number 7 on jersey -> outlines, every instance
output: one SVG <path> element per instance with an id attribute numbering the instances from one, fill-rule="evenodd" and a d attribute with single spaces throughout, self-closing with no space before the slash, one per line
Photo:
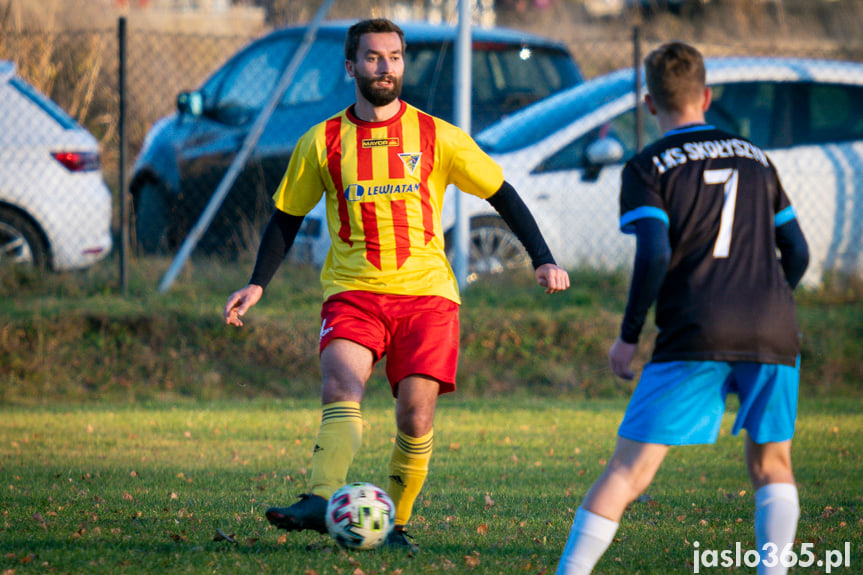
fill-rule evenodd
<path id="1" fill-rule="evenodd" d="M 725 258 L 729 256 L 737 194 L 738 182 L 738 169 L 727 168 L 718 170 L 704 170 L 704 182 L 709 185 L 724 184 L 724 200 L 721 214 L 719 232 L 714 247 L 713 258 Z"/>

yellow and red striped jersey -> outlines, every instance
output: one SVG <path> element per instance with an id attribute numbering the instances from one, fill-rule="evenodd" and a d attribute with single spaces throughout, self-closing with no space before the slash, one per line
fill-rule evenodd
<path id="1" fill-rule="evenodd" d="M 462 130 L 402 102 L 401 111 L 386 122 L 366 122 L 357 118 L 350 107 L 310 129 L 298 142 L 281 183 L 274 196 L 276 208 L 295 216 L 305 216 L 325 194 L 328 228 L 332 243 L 321 273 L 324 298 L 343 291 L 362 290 L 378 293 L 409 295 L 438 295 L 460 303 L 457 282 L 446 257 L 441 217 L 444 195 L 448 185 L 453 184 L 465 192 L 485 199 L 494 194 L 503 182 L 502 169 Z"/>

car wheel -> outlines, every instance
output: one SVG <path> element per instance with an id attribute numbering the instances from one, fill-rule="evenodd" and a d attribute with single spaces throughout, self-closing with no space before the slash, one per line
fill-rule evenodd
<path id="1" fill-rule="evenodd" d="M 47 244 L 37 227 L 21 214 L 12 210 L 0 208 L 0 266 L 20 265 L 29 266 L 42 270 L 48 267 L 49 253 Z"/>
<path id="2" fill-rule="evenodd" d="M 470 246 L 468 282 L 474 281 L 482 275 L 503 273 L 508 271 L 521 269 L 531 265 L 530 258 L 520 241 L 501 218 L 490 216 L 483 216 L 471 220 L 469 246 Z M 447 236 L 447 257 L 452 261 L 452 253 L 453 239 L 451 231 Z"/>
<path id="3" fill-rule="evenodd" d="M 140 254 L 160 254 L 167 253 L 169 249 L 167 229 L 167 220 L 165 194 L 162 186 L 154 182 L 148 182 L 143 184 L 136 195 L 134 204 L 135 212 L 135 222 L 136 244 Z"/>

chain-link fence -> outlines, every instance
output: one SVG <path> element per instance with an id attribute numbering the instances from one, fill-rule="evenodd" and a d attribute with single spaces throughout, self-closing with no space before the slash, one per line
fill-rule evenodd
<path id="1" fill-rule="evenodd" d="M 22 103 L 2 115 L 3 148 L 0 152 L 0 262 L 28 259 L 57 268 L 87 266 L 106 256 L 113 243 L 113 255 L 97 265 L 112 266 L 123 254 L 134 268 L 153 254 L 174 254 L 224 174 L 299 40 L 300 36 L 226 35 L 168 32 L 129 26 L 124 35 L 116 27 L 74 32 L 2 31 L 0 58 L 13 61 L 20 79 L 33 87 L 18 89 Z M 754 40 L 706 32 L 705 23 L 682 29 L 683 16 L 640 16 L 638 35 L 633 34 L 633 20 L 585 20 L 581 5 L 551 3 L 551 9 L 502 12 L 497 23 L 558 39 L 568 47 L 585 79 L 590 79 L 632 65 L 633 59 L 669 37 L 690 35 L 707 56 L 766 56 L 777 60 L 759 72 L 754 68 L 718 90 L 712 120 L 760 144 L 775 161 L 803 220 L 805 232 L 818 251 L 814 268 L 860 267 L 863 178 L 863 125 L 859 70 L 815 66 L 799 89 L 789 89 L 779 65 L 779 57 L 806 57 L 863 62 L 863 44 L 776 33 Z M 567 141 L 523 154 L 500 154 L 507 175 L 532 208 L 562 264 L 625 266 L 632 246 L 615 230 L 620 167 L 589 165 L 592 143 L 613 136 L 627 156 L 658 135 L 651 119 L 643 119 L 644 133 L 639 137 L 633 81 L 628 81 L 618 105 L 595 94 L 588 107 L 607 111 L 583 120 L 592 126 L 567 130 Z M 276 113 L 195 253 L 228 258 L 255 249 L 262 226 L 271 213 L 271 195 L 282 174 L 298 132 L 350 103 L 354 89 L 342 70 L 342 35 L 321 35 L 278 107 L 295 113 L 281 121 Z M 573 83 L 559 62 L 504 49 L 502 43 L 474 46 L 474 132 L 492 122 L 479 120 L 476 104 L 486 100 L 495 120 Z M 440 116 L 451 116 L 452 72 L 440 66 L 451 65 L 452 44 L 408 38 L 409 44 L 427 48 L 408 60 L 414 103 Z M 61 130 L 70 115 L 96 138 L 97 146 L 84 135 Z M 307 239 L 326 234 L 324 226 L 310 218 L 303 232 Z M 336 3 L 331 16 L 357 15 Z M 120 109 L 124 109 L 126 139 L 120 142 Z M 37 94 L 47 94 L 62 110 L 57 111 Z M 794 155 L 791 144 L 805 144 L 804 155 Z M 93 151 L 101 152 L 101 172 L 95 169 Z M 304 255 L 314 261 L 316 247 L 307 245 Z M 812 87 L 817 78 L 824 78 L 825 87 Z M 128 160 L 121 179 L 121 156 Z M 772 23 L 792 29 L 774 16 Z M 537 125 L 535 135 L 551 128 Z M 245 45 L 252 48 L 233 58 Z"/>

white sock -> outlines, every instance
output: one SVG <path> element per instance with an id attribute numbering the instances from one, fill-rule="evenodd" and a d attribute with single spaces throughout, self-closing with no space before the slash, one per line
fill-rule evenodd
<path id="1" fill-rule="evenodd" d="M 588 575 L 602 556 L 610 544 L 620 524 L 578 507 L 568 539 L 557 569 L 557 575 Z"/>
<path id="2" fill-rule="evenodd" d="M 786 575 L 788 568 L 782 565 L 781 556 L 784 549 L 789 546 L 793 546 L 800 511 L 798 495 L 798 491 L 795 485 L 784 483 L 774 483 L 763 486 L 755 492 L 755 501 L 756 505 L 754 526 L 755 530 L 756 546 L 763 559 L 767 558 L 771 551 L 763 551 L 763 546 L 769 542 L 776 546 L 772 556 L 777 560 L 777 565 L 770 567 L 759 564 L 758 575 Z"/>

